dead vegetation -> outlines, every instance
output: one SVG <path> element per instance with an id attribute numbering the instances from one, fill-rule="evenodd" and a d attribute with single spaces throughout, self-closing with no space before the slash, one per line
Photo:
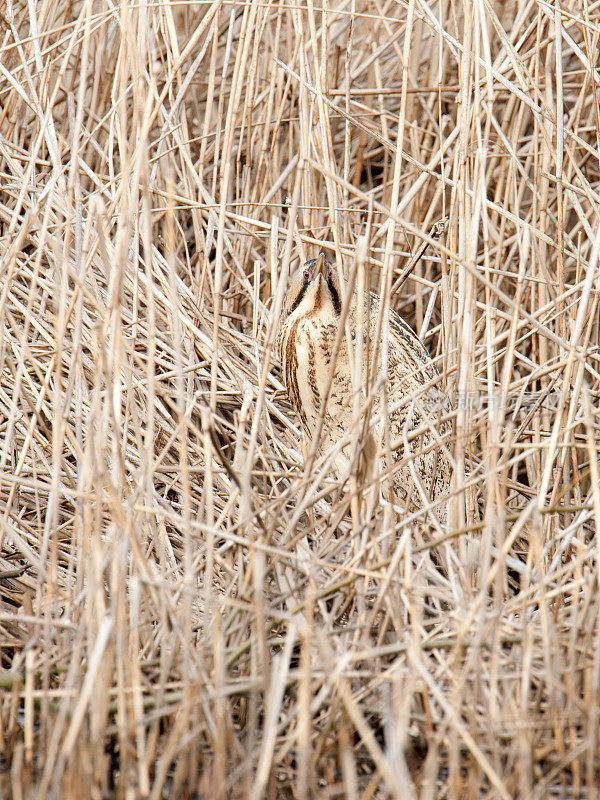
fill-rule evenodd
<path id="1" fill-rule="evenodd" d="M 0 796 L 19 798 L 493 798 L 598 797 L 600 694 L 599 258 L 600 240 L 600 3 L 583 0 L 508 2 L 261 2 L 7 2 L 0 17 L 0 646 Z M 288 405 L 272 350 L 273 321 L 290 267 L 324 249 L 348 271 L 360 236 L 369 234 L 368 280 L 388 292 L 435 222 L 447 215 L 448 227 L 389 301 L 419 333 L 436 358 L 454 408 L 455 499 L 452 525 L 444 532 L 429 515 L 408 516 L 382 502 L 352 501 L 353 479 L 342 489 L 325 462 L 305 471 L 298 422 Z"/>

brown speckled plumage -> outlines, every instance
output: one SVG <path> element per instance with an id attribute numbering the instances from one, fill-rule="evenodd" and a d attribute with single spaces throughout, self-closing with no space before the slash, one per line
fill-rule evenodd
<path id="1" fill-rule="evenodd" d="M 447 431 L 447 424 L 439 421 L 447 406 L 439 375 L 427 351 L 414 332 L 391 308 L 389 314 L 389 336 L 387 398 L 392 445 L 399 445 L 392 454 L 392 464 L 382 464 L 391 468 L 405 460 L 404 437 L 408 438 L 416 473 L 426 496 L 436 500 L 448 495 L 450 485 L 451 468 L 449 458 L 436 443 Z M 278 345 L 286 386 L 291 403 L 299 414 L 307 434 L 312 439 L 317 428 L 321 405 L 326 391 L 340 317 L 342 293 L 337 272 L 321 255 L 318 259 L 306 263 L 298 272 L 289 290 L 279 326 Z M 346 338 L 342 336 L 319 444 L 319 454 L 326 454 L 353 424 L 352 376 Z M 380 298 L 369 292 L 364 311 L 367 345 L 364 349 L 361 384 L 361 405 L 364 400 L 368 363 L 373 354 L 380 303 Z M 393 471 L 393 486 L 396 497 L 414 508 L 422 506 L 425 500 L 415 485 L 409 464 L 402 464 Z M 374 442 L 381 442 L 381 422 L 376 422 L 380 409 L 380 397 L 376 395 L 371 406 L 371 437 Z M 350 301 L 348 320 L 354 348 L 356 337 L 357 315 L 357 297 L 355 292 Z M 342 471 L 350 448 L 347 444 L 336 460 L 336 467 Z M 446 520 L 445 503 L 437 506 L 437 515 L 441 522 Z M 420 434 L 411 440 L 411 434 L 418 430 Z"/>

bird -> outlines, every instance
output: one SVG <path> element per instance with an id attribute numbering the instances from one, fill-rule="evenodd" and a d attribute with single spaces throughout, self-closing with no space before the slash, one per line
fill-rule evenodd
<path id="1" fill-rule="evenodd" d="M 337 447 L 338 451 L 333 460 L 335 470 L 342 475 L 352 455 L 352 441 L 346 432 L 357 424 L 356 409 L 369 416 L 363 439 L 372 464 L 383 467 L 391 475 L 392 499 L 412 511 L 434 503 L 434 513 L 440 523 L 447 523 L 447 503 L 441 501 L 449 495 L 452 461 L 442 442 L 449 431 L 447 416 L 449 406 L 438 371 L 426 348 L 408 324 L 390 307 L 387 316 L 388 340 L 387 372 L 383 387 L 371 392 L 370 403 L 366 388 L 374 367 L 373 360 L 382 351 L 383 329 L 378 322 L 383 301 L 376 293 L 366 291 L 360 299 L 357 289 L 349 284 L 321 252 L 317 258 L 309 260 L 297 269 L 285 297 L 277 332 L 277 346 L 287 393 L 309 440 L 319 439 L 314 447 L 318 456 L 326 455 Z M 352 365 L 361 329 L 363 340 L 361 374 L 353 376 Z M 384 443 L 388 425 L 391 442 L 391 459 Z M 388 416 L 382 414 L 382 393 L 387 397 Z M 348 303 L 347 311 L 342 310 L 345 296 Z M 346 439 L 340 450 L 339 444 L 344 435 Z M 357 314 L 363 302 L 363 315 Z M 359 395 L 359 404 L 355 402 L 356 391 Z"/>

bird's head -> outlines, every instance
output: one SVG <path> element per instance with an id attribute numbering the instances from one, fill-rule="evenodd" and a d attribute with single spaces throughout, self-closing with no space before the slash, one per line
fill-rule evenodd
<path id="1" fill-rule="evenodd" d="M 284 310 L 284 318 L 298 311 L 300 316 L 307 316 L 330 312 L 337 318 L 341 312 L 341 293 L 339 276 L 334 266 L 326 260 L 324 254 L 320 253 L 318 258 L 307 261 L 296 273 L 287 294 Z"/>

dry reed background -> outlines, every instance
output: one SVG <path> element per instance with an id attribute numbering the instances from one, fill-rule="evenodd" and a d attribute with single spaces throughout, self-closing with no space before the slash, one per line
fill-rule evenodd
<path id="1" fill-rule="evenodd" d="M 0 498 L 0 793 L 3 797 L 492 798 L 598 797 L 600 693 L 599 267 L 600 225 L 600 3 L 484 0 L 292 2 L 6 2 L 1 8 L 0 91 Z M 304 474 L 298 421 L 288 405 L 272 349 L 272 310 L 280 303 L 285 271 L 323 246 L 349 270 L 359 235 L 369 230 L 369 278 L 394 281 L 435 221 L 446 215 L 448 228 L 391 300 L 436 355 L 455 409 L 455 434 L 448 445 L 470 479 L 457 482 L 451 534 L 383 505 L 351 504 L 326 467 Z"/>

